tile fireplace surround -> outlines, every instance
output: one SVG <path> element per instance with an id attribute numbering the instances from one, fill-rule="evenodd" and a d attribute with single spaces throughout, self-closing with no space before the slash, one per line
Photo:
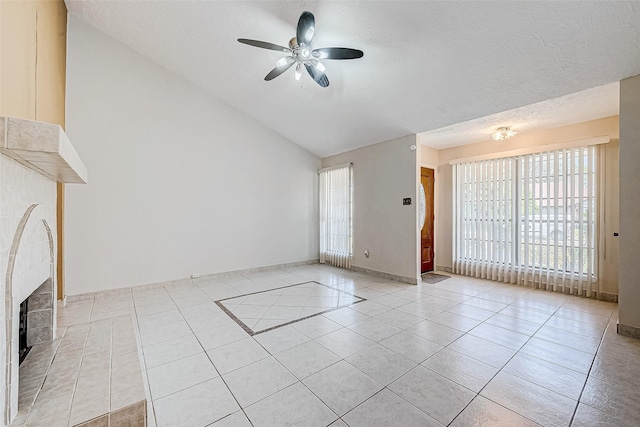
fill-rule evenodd
<path id="1" fill-rule="evenodd" d="M 27 344 L 36 344 L 55 339 L 56 323 L 56 196 L 56 182 L 73 183 L 87 183 L 87 170 L 59 125 L 13 118 L 0 117 L 0 267 L 0 290 L 4 293 L 5 303 L 1 305 L 0 320 L 0 339 L 3 343 L 0 356 L 4 368 L 0 374 L 0 405 L 2 409 L 1 426 L 9 425 L 18 412 L 19 341 L 18 336 L 20 303 L 28 298 L 34 308 L 27 316 Z"/>

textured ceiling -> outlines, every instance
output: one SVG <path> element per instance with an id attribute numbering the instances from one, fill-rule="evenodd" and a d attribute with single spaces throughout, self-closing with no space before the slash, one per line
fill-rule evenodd
<path id="1" fill-rule="evenodd" d="M 520 134 L 527 133 L 535 130 L 546 129 L 612 116 L 619 114 L 619 83 L 617 82 L 576 93 L 486 116 L 418 134 L 421 144 L 438 149 L 442 149 L 489 140 L 492 134 L 498 127 L 509 126 Z"/>
<path id="2" fill-rule="evenodd" d="M 319 1 L 133 1 L 65 0 L 70 12 L 176 73 L 320 157 L 414 133 L 426 132 L 611 83 L 640 73 L 640 2 L 541 2 Z M 254 48 L 235 41 L 241 36 L 285 45 L 295 34 L 296 21 L 303 10 L 314 12 L 316 19 L 315 46 L 349 46 L 366 52 L 362 60 L 325 62 L 331 86 L 323 90 L 306 75 L 297 83 L 291 70 L 269 83 L 262 80 L 281 56 L 278 52 Z M 482 121 L 483 129 L 503 125 L 498 115 L 496 122 Z M 522 116 L 518 125 L 526 129 L 526 119 L 537 114 L 531 112 Z M 553 125 L 566 124 L 558 114 Z M 575 123 L 575 112 L 567 121 Z M 597 102 L 590 97 L 582 102 Z"/>

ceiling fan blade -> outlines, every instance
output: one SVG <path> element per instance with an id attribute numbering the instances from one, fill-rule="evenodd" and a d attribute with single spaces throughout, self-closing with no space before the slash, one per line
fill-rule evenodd
<path id="1" fill-rule="evenodd" d="M 325 73 L 322 71 L 311 65 L 305 64 L 305 67 L 312 78 L 322 87 L 328 87 L 329 85 L 329 81 Z"/>
<path id="2" fill-rule="evenodd" d="M 338 47 L 329 47 L 327 48 L 319 48 L 313 50 L 313 55 L 319 59 L 341 60 L 348 59 L 353 59 L 362 58 L 364 54 L 363 51 L 355 49 Z"/>
<path id="3" fill-rule="evenodd" d="M 291 57 L 283 57 L 276 63 L 276 67 L 270 72 L 265 76 L 264 80 L 268 81 L 272 80 L 280 75 L 289 69 L 296 61 Z"/>
<path id="4" fill-rule="evenodd" d="M 304 11 L 301 15 L 298 22 L 296 35 L 298 44 L 304 44 L 309 47 L 312 41 L 315 30 L 315 20 L 314 16 L 311 12 Z"/>
<path id="5" fill-rule="evenodd" d="M 289 48 L 271 43 L 267 42 L 249 39 L 239 38 L 238 42 L 256 47 L 288 53 L 292 52 Z"/>

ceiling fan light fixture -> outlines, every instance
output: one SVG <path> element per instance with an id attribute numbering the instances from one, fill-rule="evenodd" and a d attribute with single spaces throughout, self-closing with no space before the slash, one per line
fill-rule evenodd
<path id="1" fill-rule="evenodd" d="M 496 131 L 491 134 L 491 137 L 496 141 L 507 140 L 516 135 L 517 133 L 516 131 L 512 130 L 510 126 L 506 127 L 500 127 L 496 129 Z"/>
<path id="2" fill-rule="evenodd" d="M 305 35 L 305 40 L 312 40 L 313 37 L 315 32 L 315 27 L 309 27 L 306 32 Z"/>
<path id="3" fill-rule="evenodd" d="M 287 65 L 291 62 L 292 62 L 291 57 L 287 56 L 283 57 L 276 62 L 276 66 L 281 67 Z"/>
<path id="4" fill-rule="evenodd" d="M 361 50 L 341 47 L 313 48 L 313 39 L 315 32 L 315 19 L 312 13 L 305 11 L 300 16 L 296 30 L 296 36 L 290 39 L 288 48 L 286 47 L 263 41 L 239 38 L 238 42 L 260 48 L 283 52 L 287 55 L 276 62 L 276 67 L 265 76 L 264 80 L 269 81 L 279 76 L 296 64 L 295 73 L 296 80 L 300 79 L 303 65 L 311 78 L 322 87 L 329 87 L 329 81 L 325 73 L 326 67 L 318 61 L 319 59 L 338 60 L 345 60 L 362 58 L 364 54 Z"/>

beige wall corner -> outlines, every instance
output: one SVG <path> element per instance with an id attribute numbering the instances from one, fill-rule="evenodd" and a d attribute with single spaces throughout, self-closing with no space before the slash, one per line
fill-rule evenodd
<path id="1" fill-rule="evenodd" d="M 0 87 L 0 115 L 35 120 L 36 84 L 36 28 L 37 2 L 23 1 L 1 1 L 0 6 L 0 50 L 1 54 L 0 61 L 1 76 Z"/>
<path id="2" fill-rule="evenodd" d="M 640 303 L 640 264 L 637 259 L 640 254 L 640 229 L 639 225 L 640 215 L 640 170 L 640 114 L 640 75 L 625 79 L 620 82 L 620 165 L 619 169 L 620 183 L 620 234 L 619 248 L 620 252 L 619 269 L 619 322 L 621 327 L 619 331 L 623 333 L 631 328 L 640 329 L 640 311 L 638 307 Z"/>
<path id="3" fill-rule="evenodd" d="M 423 145 L 421 140 L 423 139 L 419 133 L 417 137 L 418 145 L 420 149 L 420 157 L 422 166 L 427 167 L 436 167 L 439 163 L 439 150 Z"/>
<path id="4" fill-rule="evenodd" d="M 65 127 L 65 97 L 66 75 L 66 40 L 67 10 L 63 1 L 45 1 L 37 1 L 37 38 L 36 53 L 37 57 L 36 72 L 36 120 L 51 123 L 55 123 Z"/>
<path id="5" fill-rule="evenodd" d="M 66 42 L 66 6 L 62 0 L 50 1 L 23 1 L 0 1 L 0 95 L 0 115 L 59 124 L 64 127 L 64 114 Z"/>
<path id="6" fill-rule="evenodd" d="M 58 124 L 65 128 L 66 43 L 67 10 L 63 0 L 43 0 L 33 1 L 21 0 L 19 1 L 0 1 L 0 116 L 12 117 Z M 62 193 L 64 184 L 58 184 L 59 200 L 57 224 L 58 234 L 58 273 L 57 282 L 59 299 L 63 296 L 63 278 L 64 272 L 62 266 L 63 237 L 61 223 L 64 210 Z"/>
<path id="7" fill-rule="evenodd" d="M 415 134 L 354 150 L 323 159 L 323 167 L 327 167 L 353 161 L 354 197 L 354 257 L 352 265 L 366 269 L 408 278 L 417 279 L 418 275 L 417 254 L 418 237 L 417 226 L 417 195 L 419 162 L 419 150 L 412 150 L 411 146 L 417 144 Z M 402 198 L 412 197 L 412 205 L 404 207 Z M 368 258 L 363 255 L 366 249 L 371 254 Z"/>

